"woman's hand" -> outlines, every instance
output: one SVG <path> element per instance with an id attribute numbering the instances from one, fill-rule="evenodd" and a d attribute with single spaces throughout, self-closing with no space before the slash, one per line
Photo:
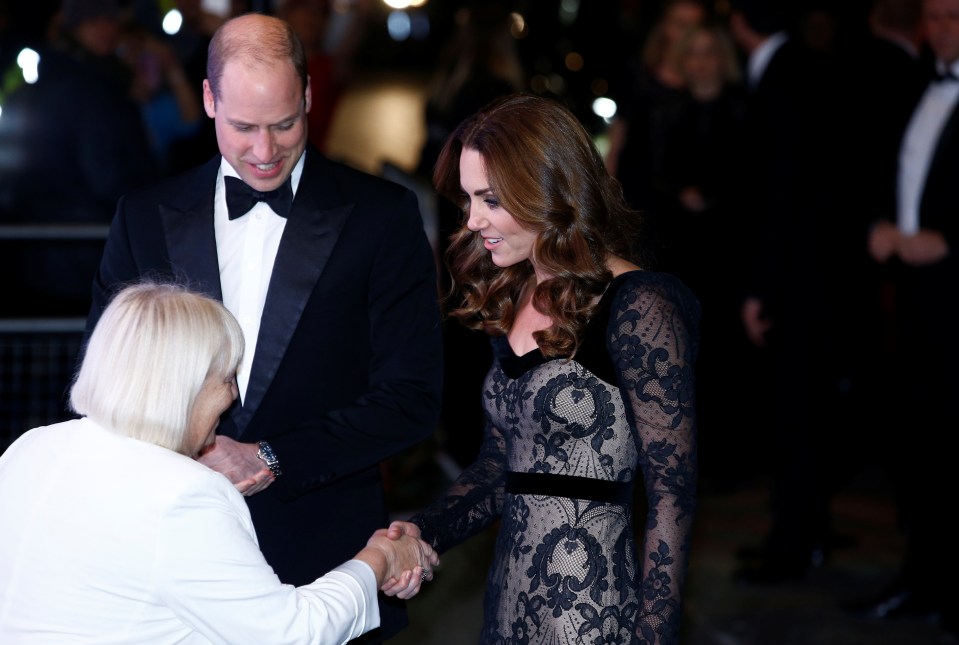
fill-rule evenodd
<path id="1" fill-rule="evenodd" d="M 411 598 L 419 592 L 422 582 L 433 579 L 432 569 L 439 564 L 440 559 L 431 546 L 418 538 L 419 531 L 416 527 L 415 535 L 411 532 L 406 532 L 394 522 L 389 529 L 380 529 L 371 536 L 366 547 L 357 555 L 357 559 L 364 561 L 372 567 L 377 579 L 377 585 L 384 594 L 405 599 Z"/>

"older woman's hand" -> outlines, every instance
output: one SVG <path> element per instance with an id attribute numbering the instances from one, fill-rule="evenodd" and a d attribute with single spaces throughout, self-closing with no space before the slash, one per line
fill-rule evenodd
<path id="1" fill-rule="evenodd" d="M 417 525 L 406 521 L 393 521 L 388 528 L 377 531 L 375 535 L 384 535 L 391 540 L 397 540 L 405 536 L 407 536 L 419 539 L 421 536 L 421 531 Z M 434 553 L 435 559 L 431 559 L 430 566 L 423 569 L 420 575 L 421 582 L 430 581 L 434 578 L 434 567 L 440 563 L 439 558 Z M 380 588 L 388 595 L 398 595 L 399 591 L 403 590 L 403 580 L 399 580 L 387 583 Z M 433 553 L 433 550 L 429 544 L 420 540 L 426 552 Z"/>
<path id="2" fill-rule="evenodd" d="M 432 570 L 441 560 L 430 545 L 410 535 L 400 535 L 392 538 L 387 536 L 387 529 L 379 529 L 368 541 L 367 546 L 356 557 L 369 564 L 375 573 L 378 587 L 387 595 L 407 599 L 413 597 L 419 592 L 422 582 L 432 579 Z"/>
<path id="3" fill-rule="evenodd" d="M 411 522 L 405 521 L 397 520 L 392 522 L 386 531 L 386 535 L 391 539 L 398 539 L 400 536 L 407 535 L 417 538 L 421 538 L 421 532 L 419 526 Z"/>

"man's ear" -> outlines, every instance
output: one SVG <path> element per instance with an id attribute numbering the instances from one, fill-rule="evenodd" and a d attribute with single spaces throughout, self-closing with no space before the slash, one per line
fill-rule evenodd
<path id="1" fill-rule="evenodd" d="M 308 74 L 307 77 L 305 92 L 305 112 L 309 113 L 312 103 L 311 80 Z"/>
<path id="2" fill-rule="evenodd" d="M 208 79 L 204 79 L 203 84 L 203 102 L 205 111 L 208 117 L 213 118 L 215 117 L 215 98 Z"/>

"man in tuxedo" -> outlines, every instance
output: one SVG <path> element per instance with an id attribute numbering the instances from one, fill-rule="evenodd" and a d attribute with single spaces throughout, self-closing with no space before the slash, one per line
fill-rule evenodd
<path id="1" fill-rule="evenodd" d="M 123 284 L 142 275 L 170 276 L 223 301 L 243 327 L 247 351 L 236 375 L 240 398 L 221 419 L 215 444 L 199 461 L 226 475 L 247 498 L 262 552 L 283 582 L 299 586 L 346 559 L 376 529 L 389 523 L 378 463 L 434 434 L 441 400 L 442 350 L 435 264 L 413 193 L 398 185 L 330 161 L 307 143 L 307 117 L 312 101 L 303 48 L 287 22 L 266 15 L 246 14 L 224 23 L 211 40 L 203 91 L 205 110 L 214 121 L 220 154 L 201 166 L 120 198 L 93 289 L 93 302 L 87 329 L 92 329 L 112 294 Z M 381 596 L 382 627 L 359 640 L 378 643 L 406 625 L 405 608 Z"/>
<path id="2" fill-rule="evenodd" d="M 946 529 L 957 487 L 953 472 L 959 413 L 954 401 L 959 389 L 959 317 L 954 301 L 959 278 L 959 266 L 952 251 L 959 243 L 956 184 L 959 167 L 959 0 L 923 0 L 923 20 L 928 45 L 934 56 L 934 75 L 915 97 L 915 106 L 904 129 L 893 172 L 874 183 L 895 187 L 879 214 L 889 216 L 873 224 L 868 235 L 868 253 L 892 284 L 892 348 L 878 356 L 885 386 L 878 394 L 875 404 L 883 407 L 877 417 L 889 421 L 884 450 L 899 504 L 900 522 L 905 534 L 905 549 L 899 575 L 889 588 L 857 609 L 875 618 L 937 616 L 948 631 L 957 632 L 959 556 L 956 551 L 953 532 Z"/>
<path id="3" fill-rule="evenodd" d="M 743 392 L 751 393 L 743 411 L 744 418 L 768 418 L 767 447 L 746 446 L 753 451 L 757 472 L 771 475 L 771 525 L 760 548 L 740 552 L 750 561 L 735 574 L 738 578 L 755 583 L 773 583 L 802 577 L 810 566 L 822 562 L 830 537 L 829 497 L 833 486 L 829 461 L 842 431 L 848 361 L 845 350 L 849 329 L 843 327 L 848 317 L 842 313 L 846 282 L 845 254 L 860 241 L 837 209 L 837 127 L 835 66 L 827 54 L 809 47 L 796 34 L 784 3 L 765 0 L 734 0 L 730 17 L 730 32 L 746 56 L 747 101 L 742 151 L 744 161 L 736 211 L 741 244 L 744 293 L 742 317 L 746 335 L 760 352 L 757 368 L 763 375 L 740 384 Z"/>

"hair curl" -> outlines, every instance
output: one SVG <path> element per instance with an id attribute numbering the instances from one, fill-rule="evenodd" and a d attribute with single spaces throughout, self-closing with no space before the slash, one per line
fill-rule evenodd
<path id="1" fill-rule="evenodd" d="M 596 302 L 612 278 L 606 262 L 611 254 L 642 263 L 637 254 L 641 216 L 627 205 L 619 182 L 607 172 L 602 159 L 586 129 L 567 108 L 554 100 L 518 92 L 496 99 L 459 125 L 446 142 L 435 167 L 433 179 L 438 193 L 459 206 L 464 214 L 462 225 L 451 236 L 445 259 L 453 282 L 445 301 L 450 314 L 470 329 L 481 329 L 492 335 L 506 335 L 516 316 L 516 305 L 535 281 L 530 261 L 503 268 L 495 266 L 480 237 L 466 227 L 469 204 L 460 184 L 459 161 L 464 148 L 481 153 L 491 186 L 504 208 L 520 226 L 537 234 L 533 250 L 534 263 L 550 277 L 536 285 L 531 299 L 535 308 L 553 321 L 552 326 L 533 335 L 545 356 L 573 356 L 578 347 L 580 333 L 594 312 Z"/>

